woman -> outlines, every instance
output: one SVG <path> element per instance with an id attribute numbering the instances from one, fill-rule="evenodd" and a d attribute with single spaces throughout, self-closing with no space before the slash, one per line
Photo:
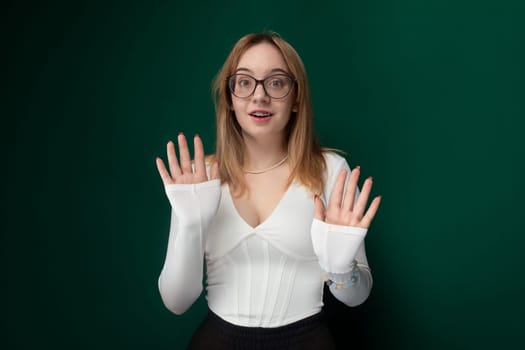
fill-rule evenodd
<path id="1" fill-rule="evenodd" d="M 366 210 L 373 179 L 366 179 L 360 194 L 357 187 L 360 170 L 357 166 L 351 172 L 344 158 L 318 145 L 313 130 L 313 119 L 308 82 L 302 61 L 291 45 L 274 33 L 244 35 L 234 46 L 217 77 L 214 86 L 217 123 L 216 154 L 205 162 L 202 142 L 198 135 L 194 137 L 194 161 L 191 160 L 186 139 L 182 132 L 178 137 L 179 160 L 173 142 L 167 144 L 168 167 L 157 157 L 157 166 L 172 208 L 172 216 L 166 260 L 159 279 L 159 288 L 165 307 L 178 314 L 185 312 L 202 292 L 203 260 L 206 260 L 208 316 L 196 332 L 190 345 L 191 349 L 328 349 L 334 347 L 332 339 L 320 316 L 324 282 L 328 283 L 334 296 L 349 306 L 360 305 L 368 296 L 373 283 L 364 248 L 364 237 L 380 203 L 380 197 L 374 198 Z"/>

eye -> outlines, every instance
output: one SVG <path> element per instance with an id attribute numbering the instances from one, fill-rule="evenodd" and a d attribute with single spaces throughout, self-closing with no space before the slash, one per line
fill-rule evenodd
<path id="1" fill-rule="evenodd" d="M 236 78 L 236 87 L 240 89 L 251 89 L 254 83 L 253 78 L 249 77 L 251 76 L 241 75 L 237 75 Z"/>
<path id="2" fill-rule="evenodd" d="M 278 77 L 274 77 L 268 82 L 267 86 L 274 89 L 278 89 L 283 88 L 286 84 L 285 80 L 282 78 Z"/>

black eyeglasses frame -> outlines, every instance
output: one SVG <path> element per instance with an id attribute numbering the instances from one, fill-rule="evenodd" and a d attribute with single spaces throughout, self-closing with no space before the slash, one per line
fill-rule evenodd
<path id="1" fill-rule="evenodd" d="M 274 99 L 282 99 L 286 98 L 297 84 L 297 80 L 292 76 L 288 74 L 282 73 L 273 74 L 266 77 L 260 80 L 248 74 L 244 73 L 235 73 L 225 78 L 226 83 L 229 91 L 235 96 L 239 98 L 248 98 L 252 96 L 255 92 L 259 83 L 262 87 L 266 95 Z M 285 95 L 281 97 L 274 97 L 270 95 L 267 91 L 264 83 L 266 80 L 276 76 L 284 76 L 288 77 L 293 85 Z M 251 78 L 256 82 L 253 91 L 249 95 L 242 97 L 236 95 L 231 87 L 230 79 L 237 75 L 242 75 L 247 76 Z"/>

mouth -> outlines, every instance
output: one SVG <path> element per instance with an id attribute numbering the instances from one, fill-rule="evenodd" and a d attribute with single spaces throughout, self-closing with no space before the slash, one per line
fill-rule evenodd
<path id="1" fill-rule="evenodd" d="M 271 118 L 273 115 L 272 113 L 265 111 L 254 111 L 248 114 L 255 119 L 257 121 L 265 121 Z"/>

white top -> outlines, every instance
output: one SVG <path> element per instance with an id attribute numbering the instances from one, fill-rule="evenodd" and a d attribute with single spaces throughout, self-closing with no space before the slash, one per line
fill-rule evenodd
<path id="1" fill-rule="evenodd" d="M 221 185 L 219 179 L 193 185 L 166 185 L 166 192 L 172 206 L 172 218 L 166 260 L 159 279 L 159 289 L 166 307 L 177 314 L 184 313 L 199 296 L 202 290 L 203 258 L 206 260 L 208 307 L 226 321 L 237 325 L 255 327 L 277 327 L 294 322 L 319 312 L 322 306 L 323 284 L 323 270 L 335 279 L 347 279 L 356 267 L 359 272 L 358 282 L 346 288 L 337 289 L 335 284 L 329 287 L 335 297 L 349 306 L 359 305 L 368 297 L 372 284 L 372 279 L 365 253 L 364 240 L 367 230 L 355 227 L 330 225 L 313 218 L 314 212 L 314 202 L 312 194 L 300 184 L 294 182 L 289 187 L 269 217 L 256 227 L 252 227 L 244 221 L 235 208 L 228 185 Z M 325 188 L 321 197 L 325 203 L 330 195 L 337 176 L 342 169 L 350 170 L 345 159 L 334 153 L 326 153 L 327 169 Z"/>

